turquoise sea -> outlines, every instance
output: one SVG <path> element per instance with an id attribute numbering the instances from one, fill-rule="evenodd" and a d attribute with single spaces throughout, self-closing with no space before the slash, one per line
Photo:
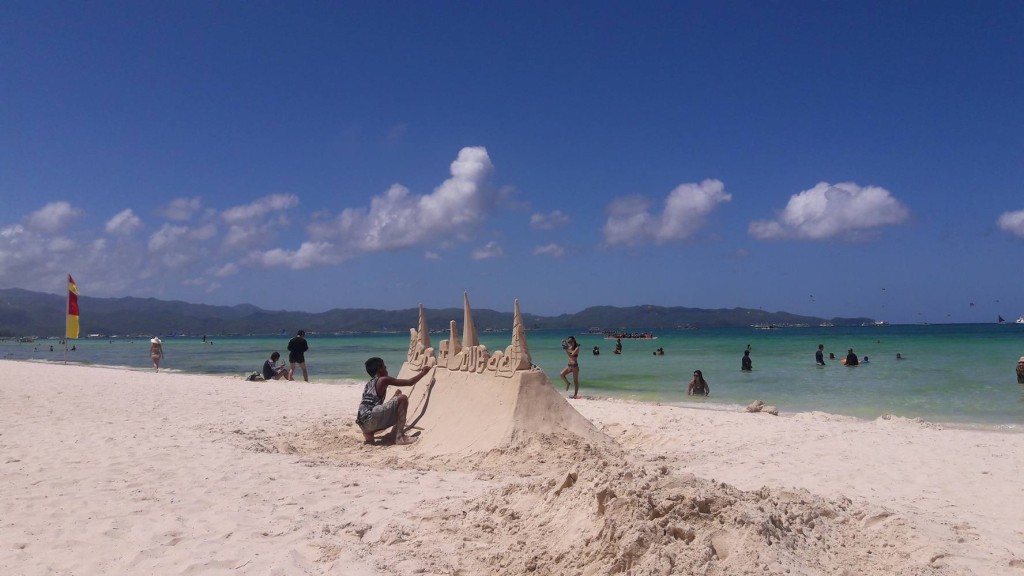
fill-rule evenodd
<path id="1" fill-rule="evenodd" d="M 559 341 L 572 333 L 581 344 L 581 395 L 732 409 L 759 399 L 785 412 L 820 411 L 869 419 L 889 414 L 949 424 L 1024 429 L 1024 385 L 1016 383 L 1015 364 L 1024 353 L 1024 324 L 954 325 L 900 325 L 871 327 L 786 328 L 771 330 L 728 328 L 657 332 L 655 340 L 623 340 L 623 355 L 612 354 L 615 342 L 599 334 L 541 331 L 527 332 L 532 359 L 562 391 L 558 373 L 567 363 Z M 279 350 L 286 359 L 287 336 L 207 337 L 164 337 L 165 370 L 242 376 L 258 369 L 272 350 Z M 310 334 L 307 361 L 313 383 L 329 384 L 365 380 L 363 363 L 369 356 L 381 356 L 392 366 L 400 365 L 408 348 L 408 333 L 340 336 Z M 84 338 L 70 341 L 77 349 L 67 355 L 70 363 L 149 369 L 148 338 Z M 8 339 L 0 342 L 0 358 L 63 363 L 65 351 L 59 341 L 42 339 L 27 344 Z M 686 384 L 694 369 L 701 369 L 712 387 L 710 398 L 686 397 Z M 480 341 L 492 351 L 508 346 L 511 332 L 480 333 Z M 819 342 L 838 357 L 825 367 L 816 367 L 813 354 Z M 839 361 L 850 347 L 871 362 L 848 368 Z M 742 351 L 750 345 L 754 371 L 745 374 L 739 370 Z M 435 349 L 447 334 L 431 334 Z M 664 356 L 652 355 L 658 346 L 665 350 Z M 591 355 L 597 345 L 602 354 Z"/>

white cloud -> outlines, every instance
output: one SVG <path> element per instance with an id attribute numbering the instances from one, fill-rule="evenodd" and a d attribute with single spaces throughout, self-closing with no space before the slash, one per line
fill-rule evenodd
<path id="1" fill-rule="evenodd" d="M 1018 237 L 1024 238 L 1024 210 L 1010 212 L 1005 212 L 1001 214 L 997 222 L 999 228 L 1004 231 Z"/>
<path id="2" fill-rule="evenodd" d="M 66 227 L 80 214 L 79 210 L 73 207 L 67 202 L 61 201 L 46 204 L 44 207 L 31 214 L 28 218 L 28 226 L 33 229 L 40 230 L 46 232 L 56 232 Z"/>
<path id="3" fill-rule="evenodd" d="M 276 232 L 286 227 L 290 221 L 285 211 L 298 205 L 300 200 L 294 194 L 276 194 L 263 197 L 252 203 L 227 209 L 221 215 L 222 219 L 230 225 L 224 239 L 223 246 L 228 249 L 247 248 L 262 245 L 276 238 Z"/>
<path id="4" fill-rule="evenodd" d="M 432 251 L 429 251 L 425 252 L 424 257 L 427 260 L 441 260 L 441 256 L 439 253 Z"/>
<path id="5" fill-rule="evenodd" d="M 604 240 L 607 245 L 621 245 L 632 246 L 649 243 L 660 244 L 686 239 L 702 227 L 706 218 L 719 204 L 731 201 L 731 195 L 725 192 L 723 182 L 709 178 L 698 184 L 694 183 L 681 184 L 669 193 L 664 202 L 664 208 L 660 214 L 650 213 L 650 200 L 635 196 L 615 199 L 608 208 L 609 216 L 603 229 Z"/>
<path id="6" fill-rule="evenodd" d="M 216 226 L 211 223 L 198 227 L 176 225 L 165 223 L 160 229 L 151 234 L 147 246 L 151 256 L 154 256 L 164 269 L 178 269 L 199 261 L 206 255 L 207 251 L 203 247 L 203 243 L 215 237 L 217 231 Z"/>
<path id="7" fill-rule="evenodd" d="M 884 188 L 872 186 L 861 187 L 851 182 L 832 184 L 821 182 L 814 187 L 792 196 L 783 212 L 775 220 L 762 220 L 751 222 L 747 232 L 756 239 L 778 239 L 789 238 L 819 240 L 840 236 L 856 238 L 873 233 L 881 226 L 901 224 L 909 218 L 909 210 Z"/>
<path id="8" fill-rule="evenodd" d="M 229 263 L 224 265 L 215 271 L 214 274 L 219 277 L 225 277 L 232 276 L 237 274 L 241 271 L 241 267 L 236 263 Z"/>
<path id="9" fill-rule="evenodd" d="M 223 211 L 221 215 L 224 221 L 230 224 L 246 224 L 250 223 L 262 226 L 266 223 L 265 215 L 293 208 L 299 204 L 299 198 L 292 194 L 274 194 L 259 199 L 249 204 L 233 207 Z"/>
<path id="10" fill-rule="evenodd" d="M 490 241 L 485 246 L 472 250 L 471 257 L 475 260 L 487 259 L 499 257 L 503 255 L 503 248 L 495 241 Z"/>
<path id="11" fill-rule="evenodd" d="M 201 207 L 201 197 L 196 196 L 192 198 L 176 198 L 158 212 L 169 220 L 180 221 L 185 221 L 190 219 Z"/>
<path id="12" fill-rule="evenodd" d="M 120 212 L 107 221 L 105 228 L 107 233 L 119 235 L 130 235 L 142 225 L 141 219 L 137 217 L 131 209 L 127 209 Z"/>
<path id="13" fill-rule="evenodd" d="M 558 228 L 569 222 L 569 217 L 559 210 L 556 210 L 547 214 L 536 213 L 531 216 L 530 220 L 530 224 L 534 229 L 547 230 Z"/>
<path id="14" fill-rule="evenodd" d="M 333 219 L 314 222 L 307 230 L 311 238 L 336 249 L 335 259 L 347 259 L 363 253 L 394 251 L 426 243 L 436 245 L 446 239 L 463 238 L 484 219 L 494 202 L 495 193 L 488 183 L 493 167 L 486 150 L 481 147 L 468 147 L 462 149 L 450 167 L 451 177 L 438 186 L 431 194 L 419 196 L 400 184 L 394 184 L 383 194 L 372 198 L 369 208 L 347 208 Z"/>
<path id="15" fill-rule="evenodd" d="M 285 266 L 296 270 L 308 268 L 315 265 L 339 263 L 347 259 L 338 254 L 335 246 L 328 242 L 303 242 L 299 249 L 293 251 L 281 249 L 275 249 L 253 255 L 254 260 L 267 267 Z"/>
<path id="16" fill-rule="evenodd" d="M 61 236 L 51 237 L 47 245 L 47 250 L 53 253 L 69 252 L 75 248 L 76 244 L 69 238 Z"/>
<path id="17" fill-rule="evenodd" d="M 533 254 L 538 255 L 548 255 L 554 257 L 560 257 L 564 255 L 565 249 L 561 246 L 555 243 L 551 243 L 543 246 L 538 246 L 534 249 Z"/>

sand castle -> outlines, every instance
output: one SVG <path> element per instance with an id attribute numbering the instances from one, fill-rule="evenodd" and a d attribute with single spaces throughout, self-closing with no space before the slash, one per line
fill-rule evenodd
<path id="1" fill-rule="evenodd" d="M 454 319 L 449 323 L 449 339 L 441 341 L 438 355 L 431 345 L 424 309 L 420 304 L 418 327 L 410 329 L 410 349 L 397 377 L 409 378 L 425 367 L 431 367 L 434 372 L 409 391 L 410 398 L 408 422 L 414 426 L 412 433 L 420 432 L 416 449 L 438 454 L 468 454 L 521 445 L 532 437 L 553 434 L 571 434 L 596 443 L 605 443 L 608 438 L 576 411 L 554 388 L 544 372 L 532 363 L 518 300 L 515 301 L 511 344 L 504 349 L 492 353 L 479 342 L 467 294 L 464 294 L 464 311 L 461 340 Z M 435 382 L 428 386 L 431 376 Z"/>

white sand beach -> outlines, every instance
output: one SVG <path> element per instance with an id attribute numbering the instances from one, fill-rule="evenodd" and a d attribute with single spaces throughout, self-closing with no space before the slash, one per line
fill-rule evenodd
<path id="1" fill-rule="evenodd" d="M 353 421 L 362 386 L 272 382 L 121 369 L 0 361 L 0 474 L 0 574 L 335 574 L 339 575 L 416 574 L 933 574 L 1023 575 L 1024 566 L 1024 433 L 948 428 L 898 417 L 865 422 L 821 413 L 766 415 L 593 399 L 546 401 L 547 417 L 575 408 L 582 416 L 572 434 L 528 433 L 537 423 L 517 412 L 512 444 L 472 448 L 472 431 L 459 430 L 459 439 L 425 429 L 419 443 L 409 446 L 365 446 Z M 439 402 L 434 419 L 509 418 L 504 401 L 467 396 L 464 404 Z"/>

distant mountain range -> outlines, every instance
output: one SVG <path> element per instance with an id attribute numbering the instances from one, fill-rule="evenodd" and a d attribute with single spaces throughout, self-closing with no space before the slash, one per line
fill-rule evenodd
<path id="1" fill-rule="evenodd" d="M 338 333 L 404 332 L 417 325 L 418 308 L 399 310 L 360 309 L 335 309 L 320 313 L 265 310 L 252 305 L 216 306 L 143 298 L 99 298 L 80 296 L 81 335 L 97 334 L 106 335 L 171 334 L 209 335 L 293 333 L 300 328 L 309 332 Z M 762 325 L 858 325 L 871 320 L 866 318 L 822 318 L 742 308 L 710 309 L 642 305 L 629 307 L 596 306 L 571 314 L 547 317 L 524 313 L 523 320 L 528 329 L 574 329 L 597 328 L 628 331 L 672 329 L 686 327 L 720 327 Z M 63 336 L 65 327 L 66 297 L 18 289 L 0 289 L 0 337 L 27 336 Z M 510 330 L 512 325 L 512 313 L 473 308 L 473 318 L 478 330 Z M 432 330 L 447 329 L 450 320 L 456 320 L 461 327 L 463 312 L 461 308 L 426 309 L 428 324 Z"/>

